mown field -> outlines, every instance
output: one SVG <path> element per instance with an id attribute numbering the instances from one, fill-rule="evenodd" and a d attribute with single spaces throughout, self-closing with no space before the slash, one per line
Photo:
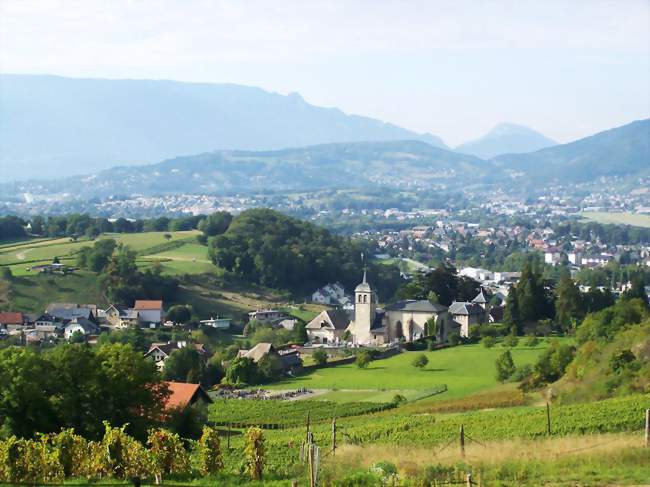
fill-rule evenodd
<path id="1" fill-rule="evenodd" d="M 137 263 L 143 269 L 155 262 L 159 262 L 165 274 L 180 274 L 216 271 L 216 267 L 210 261 L 207 254 L 207 247 L 196 243 L 197 231 L 182 231 L 180 232 L 150 232 L 126 234 L 103 234 L 100 238 L 113 238 L 118 242 L 128 246 L 138 253 Z M 33 274 L 29 267 L 41 264 L 51 263 L 54 258 L 58 258 L 64 264 L 75 265 L 76 255 L 83 246 L 92 246 L 93 242 L 83 238 L 75 242 L 68 238 L 38 239 L 7 243 L 0 245 L 0 265 L 8 265 L 14 275 L 20 276 Z M 171 235 L 170 239 L 164 238 L 167 234 Z"/>
<path id="2" fill-rule="evenodd" d="M 603 224 L 609 224 L 628 225 L 640 227 L 650 228 L 650 215 L 631 213 L 595 212 L 582 212 L 577 215 L 585 219 Z"/>
<path id="3" fill-rule="evenodd" d="M 180 280 L 180 287 L 175 303 L 191 303 L 200 316 L 229 316 L 238 321 L 251 309 L 269 307 L 280 301 L 286 302 L 288 297 L 274 291 L 245 283 L 225 275 L 208 259 L 208 249 L 197 242 L 198 231 L 152 232 L 125 234 L 104 234 L 99 238 L 112 238 L 128 246 L 137 253 L 136 263 L 140 269 L 145 269 L 155 264 L 160 266 L 164 274 L 177 276 Z M 76 262 L 76 255 L 82 247 L 94 245 L 92 241 L 81 239 L 75 242 L 67 238 L 48 239 L 44 238 L 0 242 L 0 266 L 9 266 L 14 277 L 11 282 L 0 282 L 0 306 L 27 312 L 42 312 L 49 302 L 68 302 L 91 303 L 103 306 L 109 304 L 103 296 L 98 276 L 88 271 L 78 270 L 68 275 L 43 275 L 28 269 L 32 266 L 51 263 L 56 256 L 62 263 L 74 266 Z M 165 238 L 165 234 L 171 235 L 170 239 Z"/>
<path id="4" fill-rule="evenodd" d="M 302 387 L 315 390 L 328 390 L 327 395 L 314 397 L 338 401 L 354 401 L 365 400 L 381 402 L 389 400 L 397 393 L 402 394 L 408 399 L 419 391 L 446 384 L 449 390 L 432 399 L 450 399 L 457 398 L 492 388 L 498 385 L 495 375 L 495 360 L 506 348 L 499 345 L 489 349 L 477 344 L 459 346 L 432 352 L 405 352 L 389 358 L 372 362 L 367 369 L 360 369 L 353 364 L 349 364 L 317 370 L 294 379 L 272 384 L 269 389 L 296 389 Z M 539 344 L 533 348 L 520 345 L 512 349 L 513 360 L 517 366 L 533 363 L 548 344 L 548 340 L 541 340 Z M 414 357 L 422 353 L 429 359 L 428 365 L 421 370 L 410 365 Z"/>

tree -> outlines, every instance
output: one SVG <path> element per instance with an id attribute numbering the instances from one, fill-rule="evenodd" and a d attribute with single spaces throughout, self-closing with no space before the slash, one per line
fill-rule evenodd
<path id="1" fill-rule="evenodd" d="M 516 369 L 509 349 L 498 356 L 495 363 L 496 369 L 496 377 L 499 382 L 504 382 L 511 377 L 514 373 Z"/>
<path id="2" fill-rule="evenodd" d="M 192 318 L 192 307 L 188 305 L 174 305 L 167 311 L 166 316 L 167 319 L 175 323 L 188 323 Z"/>
<path id="3" fill-rule="evenodd" d="M 239 357 L 234 359 L 226 370 L 225 381 L 229 384 L 254 384 L 257 380 L 257 367 L 252 359 L 245 357 Z"/>
<path id="4" fill-rule="evenodd" d="M 230 213 L 223 211 L 218 211 L 208 216 L 203 220 L 201 220 L 197 228 L 207 236 L 210 237 L 223 234 L 229 227 L 233 218 Z"/>
<path id="5" fill-rule="evenodd" d="M 419 354 L 412 360 L 411 364 L 412 366 L 420 369 L 424 369 L 429 362 L 429 361 L 425 354 Z"/>
<path id="6" fill-rule="evenodd" d="M 203 368 L 203 361 L 197 350 L 192 346 L 187 346 L 173 351 L 165 361 L 164 365 L 163 374 L 166 380 L 182 382 L 188 382 L 199 383 L 202 376 Z"/>
<path id="7" fill-rule="evenodd" d="M 327 363 L 328 357 L 328 355 L 326 351 L 320 349 L 315 351 L 312 355 L 312 357 L 315 363 L 319 365 L 323 365 Z"/>
<path id="8" fill-rule="evenodd" d="M 309 341 L 309 339 L 306 328 L 306 324 L 302 320 L 298 320 L 295 325 L 293 331 L 293 339 L 296 343 L 303 344 Z"/>
<path id="9" fill-rule="evenodd" d="M 648 297 L 645 291 L 645 282 L 641 274 L 638 274 L 631 279 L 630 284 L 630 288 L 621 295 L 621 298 L 628 301 L 634 299 L 640 299 L 647 308 L 649 304 Z"/>
<path id="10" fill-rule="evenodd" d="M 568 330 L 575 324 L 577 320 L 581 320 L 584 316 L 584 305 L 580 291 L 575 283 L 567 273 L 563 273 L 561 277 L 556 291 L 557 297 L 555 302 L 556 316 L 557 321 L 564 330 Z"/>
<path id="11" fill-rule="evenodd" d="M 164 237 L 166 241 L 168 241 L 172 239 L 172 235 L 170 233 L 166 233 L 162 236 Z"/>
<path id="12" fill-rule="evenodd" d="M 276 355 L 269 353 L 260 358 L 257 364 L 258 378 L 265 382 L 270 382 L 278 379 L 282 371 L 282 360 Z"/>
<path id="13" fill-rule="evenodd" d="M 0 419 L 2 430 L 9 435 L 14 434 L 20 437 L 30 437 L 40 431 L 54 431 L 57 427 L 57 420 L 49 402 L 48 387 L 49 370 L 39 355 L 25 348 L 9 347 L 0 350 L 0 405 Z"/>
<path id="14" fill-rule="evenodd" d="M 366 369 L 373 360 L 372 354 L 370 350 L 365 350 L 365 349 L 357 352 L 355 360 L 355 363 L 359 369 Z"/>

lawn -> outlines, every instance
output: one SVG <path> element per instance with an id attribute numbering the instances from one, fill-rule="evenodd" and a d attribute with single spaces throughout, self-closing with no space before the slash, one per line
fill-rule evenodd
<path id="1" fill-rule="evenodd" d="M 337 400 L 349 400 L 350 395 L 355 400 L 359 400 L 359 394 L 347 390 L 363 391 L 362 395 L 369 395 L 375 392 L 387 391 L 391 398 L 396 392 L 408 396 L 404 391 L 429 389 L 444 384 L 448 386 L 448 391 L 436 397 L 447 399 L 461 397 L 497 386 L 494 363 L 498 355 L 507 349 L 499 345 L 492 348 L 486 348 L 481 345 L 463 345 L 433 352 L 405 352 L 387 359 L 373 361 L 367 369 L 360 369 L 353 364 L 348 364 L 330 368 L 320 369 L 294 379 L 273 384 L 268 388 L 277 389 L 295 389 L 301 387 L 312 389 L 329 389 L 333 391 L 322 398 Z M 539 345 L 533 348 L 520 346 L 511 350 L 516 366 L 533 363 L 548 343 L 543 340 Z M 429 359 L 428 365 L 422 370 L 417 369 L 411 365 L 413 358 L 422 353 Z"/>
<path id="2" fill-rule="evenodd" d="M 603 224 L 609 224 L 628 225 L 647 228 L 650 228 L 650 215 L 630 213 L 600 212 L 582 212 L 577 215 L 587 220 L 594 221 Z"/>
<path id="3" fill-rule="evenodd" d="M 127 234 L 112 233 L 104 234 L 99 238 L 112 238 L 139 253 L 180 240 L 187 242 L 180 247 L 170 251 L 158 253 L 154 251 L 150 255 L 155 255 L 168 262 L 163 267 L 163 271 L 172 274 L 199 273 L 212 271 L 216 269 L 207 258 L 207 248 L 198 244 L 194 239 L 199 231 L 183 231 L 179 232 L 151 232 Z M 82 247 L 93 245 L 93 241 L 83 238 L 75 242 L 66 237 L 55 239 L 37 239 L 4 245 L 0 249 L 0 265 L 9 265 L 14 275 L 21 276 L 33 274 L 27 268 L 35 265 L 51 263 L 54 258 L 58 257 L 62 263 L 73 265 L 76 259 L 76 255 Z M 138 264 L 145 268 L 151 265 L 149 259 L 139 259 Z M 165 238 L 166 233 L 173 237 L 169 240 Z"/>

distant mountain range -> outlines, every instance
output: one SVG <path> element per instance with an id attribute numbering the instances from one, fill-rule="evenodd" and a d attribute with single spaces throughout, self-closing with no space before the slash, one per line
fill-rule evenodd
<path id="1" fill-rule="evenodd" d="M 496 156 L 504 154 L 524 153 L 536 151 L 551 146 L 557 145 L 557 143 L 536 131 L 524 126 L 505 123 L 498 125 L 481 138 L 463 144 L 455 148 L 456 151 L 476 156 L 485 159 L 490 159 Z"/>
<path id="2" fill-rule="evenodd" d="M 219 149 L 268 150 L 341 142 L 405 140 L 419 140 L 436 147 L 447 148 L 441 139 L 431 134 L 420 134 L 371 118 L 346 114 L 335 108 L 317 107 L 306 102 L 296 93 L 285 96 L 257 88 L 230 84 L 204 84 L 169 81 L 131 80 L 75 79 L 43 75 L 0 75 L 0 171 L 2 180 L 57 177 L 89 173 L 116 166 L 148 164 L 185 154 L 195 154 Z"/>
<path id="3" fill-rule="evenodd" d="M 617 176 L 625 177 L 650 175 L 650 119 L 645 119 L 612 129 L 566 144 L 558 145 L 527 154 L 509 154 L 496 157 L 492 160 L 496 165 L 512 174 L 519 173 L 536 182 L 557 181 L 562 183 L 592 181 L 600 177 Z"/>
<path id="4" fill-rule="evenodd" d="M 623 178 L 650 176 L 650 119 L 635 122 L 567 144 L 558 145 L 531 153 L 504 155 L 488 160 L 435 147 L 420 141 L 365 142 L 326 144 L 273 151 L 216 151 L 170 159 L 151 165 L 117 167 L 89 175 L 58 179 L 18 182 L 0 185 L 0 193 L 7 195 L 26 193 L 46 195 L 66 193 L 78 197 L 104 197 L 116 195 L 194 193 L 214 194 L 306 191 L 331 188 L 372 188 L 382 185 L 398 188 L 430 188 L 442 184 L 449 188 L 466 188 L 478 184 L 492 184 L 512 188 L 514 179 L 521 190 L 553 181 L 563 184 L 596 180 L 602 176 L 619 176 Z"/>
<path id="5" fill-rule="evenodd" d="M 443 183 L 456 184 L 463 179 L 466 184 L 484 178 L 490 181 L 500 172 L 493 164 L 474 157 L 438 148 L 419 141 L 392 141 L 388 142 L 363 142 L 320 145 L 275 151 L 215 151 L 192 156 L 179 157 L 150 165 L 112 168 L 93 175 L 46 181 L 18 182 L 7 185 L 15 193 L 65 193 L 72 190 L 75 196 L 86 197 L 141 194 L 206 193 L 212 194 L 287 191 L 305 191 L 329 188 L 371 188 L 381 185 L 396 187 L 425 187 Z"/>

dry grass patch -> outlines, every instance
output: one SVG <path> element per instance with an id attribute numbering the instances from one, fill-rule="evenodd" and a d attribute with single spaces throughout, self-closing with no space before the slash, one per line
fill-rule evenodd
<path id="1" fill-rule="evenodd" d="M 507 462 L 516 462 L 553 461 L 575 457 L 595 455 L 605 456 L 609 453 L 616 453 L 627 448 L 637 448 L 643 446 L 643 438 L 641 434 L 601 434 L 569 437 L 553 437 L 546 439 L 516 439 L 504 441 L 492 441 L 479 444 L 466 439 L 465 458 L 461 456 L 459 442 L 455 441 L 447 446 L 435 446 L 430 448 L 414 447 L 406 445 L 343 445 L 337 450 L 335 458 L 332 462 L 334 467 L 353 468 L 369 468 L 379 460 L 386 460 L 410 470 L 423 468 L 429 465 L 454 465 L 463 461 L 468 464 L 483 465 L 497 465 Z"/>
<path id="2" fill-rule="evenodd" d="M 528 396 L 516 388 L 516 384 L 509 384 L 506 386 L 500 387 L 495 390 L 470 395 L 461 399 L 436 400 L 417 402 L 402 409 L 406 411 L 414 413 L 428 414 L 452 412 L 462 412 L 520 406 L 528 404 L 529 400 Z"/>

